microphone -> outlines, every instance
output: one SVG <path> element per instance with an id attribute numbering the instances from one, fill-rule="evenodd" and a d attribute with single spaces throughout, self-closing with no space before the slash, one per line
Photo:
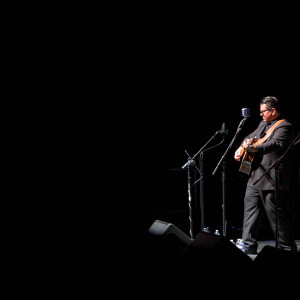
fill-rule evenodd
<path id="1" fill-rule="evenodd" d="M 228 129 L 227 131 L 225 123 L 222 123 L 222 129 L 217 132 L 218 133 L 224 136 L 227 134 L 228 134 Z"/>
<path id="2" fill-rule="evenodd" d="M 242 116 L 246 118 L 250 117 L 250 109 L 248 108 L 242 108 L 241 113 L 242 111 Z"/>
<path id="3" fill-rule="evenodd" d="M 241 113 L 242 111 L 242 116 L 244 117 L 240 123 L 238 127 L 240 130 L 241 128 L 244 124 L 246 121 L 249 116 L 250 118 L 250 109 L 248 108 L 242 108 Z"/>

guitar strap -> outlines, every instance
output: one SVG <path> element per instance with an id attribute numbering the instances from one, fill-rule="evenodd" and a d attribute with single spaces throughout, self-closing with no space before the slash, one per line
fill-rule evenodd
<path id="1" fill-rule="evenodd" d="M 263 138 L 259 139 L 255 145 L 257 145 L 261 144 L 269 137 L 271 133 L 275 128 L 277 126 L 286 119 L 281 119 L 274 123 L 266 132 L 266 133 Z M 269 174 L 265 174 L 266 178 L 275 188 L 275 183 L 273 179 L 271 178 Z M 265 171 L 265 169 L 260 165 L 259 167 L 262 173 L 266 172 Z"/>
<path id="2" fill-rule="evenodd" d="M 270 135 L 275 128 L 282 122 L 286 120 L 285 119 L 281 119 L 276 122 L 266 131 L 265 135 L 256 142 L 255 141 L 254 145 L 259 145 L 263 143 Z"/>

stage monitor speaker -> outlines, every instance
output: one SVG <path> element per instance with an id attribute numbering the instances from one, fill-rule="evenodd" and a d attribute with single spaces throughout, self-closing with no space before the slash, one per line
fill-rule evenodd
<path id="1" fill-rule="evenodd" d="M 171 223 L 168 223 L 160 220 L 156 220 L 150 227 L 148 231 L 150 235 L 151 249 L 153 252 L 157 251 L 157 253 L 161 255 L 165 254 L 170 255 L 174 254 L 183 253 L 186 248 L 192 243 L 192 239 L 187 236 L 184 232 Z"/>
<path id="2" fill-rule="evenodd" d="M 193 241 L 186 250 L 192 259 L 194 264 L 195 268 L 201 268 L 204 270 L 208 270 L 213 272 L 218 271 L 229 275 L 230 271 L 238 272 L 236 271 L 241 268 L 246 272 L 251 269 L 250 268 L 253 261 L 250 257 L 237 247 L 226 237 L 219 235 L 210 234 L 205 232 L 198 233 Z"/>
<path id="3" fill-rule="evenodd" d="M 278 271 L 282 274 L 283 270 L 285 275 L 291 274 L 295 274 L 299 272 L 300 266 L 300 252 L 294 252 L 281 249 L 272 246 L 266 245 L 262 249 L 256 257 L 253 262 L 252 270 L 257 273 L 264 274 L 273 274 Z"/>
<path id="4" fill-rule="evenodd" d="M 148 231 L 152 234 L 155 235 L 161 236 L 163 235 L 167 236 L 169 235 L 173 235 L 177 237 L 186 245 L 189 245 L 192 241 L 192 239 L 190 238 L 182 231 L 174 225 L 171 223 L 164 222 L 159 220 L 156 220 L 150 227 Z"/>
<path id="5" fill-rule="evenodd" d="M 193 240 L 190 238 L 181 230 L 173 224 L 165 222 L 157 219 L 150 227 L 148 230 L 148 243 L 147 252 L 142 261 L 144 269 L 148 270 L 148 274 L 150 274 L 154 277 L 156 284 L 161 284 L 162 286 L 181 285 L 181 286 L 187 284 L 187 276 L 183 276 L 183 274 L 188 274 L 190 270 L 190 262 L 186 254 L 186 250 L 192 242 Z"/>

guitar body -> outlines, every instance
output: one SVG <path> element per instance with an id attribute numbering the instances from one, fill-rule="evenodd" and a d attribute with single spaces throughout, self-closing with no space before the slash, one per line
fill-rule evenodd
<path id="1" fill-rule="evenodd" d="M 243 156 L 239 170 L 239 171 L 248 175 L 250 174 L 251 170 L 252 162 L 254 158 L 254 154 L 253 152 L 249 152 L 246 150 Z"/>

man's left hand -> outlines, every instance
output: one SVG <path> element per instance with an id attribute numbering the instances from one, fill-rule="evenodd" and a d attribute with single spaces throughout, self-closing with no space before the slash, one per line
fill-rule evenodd
<path id="1" fill-rule="evenodd" d="M 250 144 L 249 146 L 248 144 L 247 151 L 252 152 L 258 152 L 258 149 L 252 144 Z"/>

